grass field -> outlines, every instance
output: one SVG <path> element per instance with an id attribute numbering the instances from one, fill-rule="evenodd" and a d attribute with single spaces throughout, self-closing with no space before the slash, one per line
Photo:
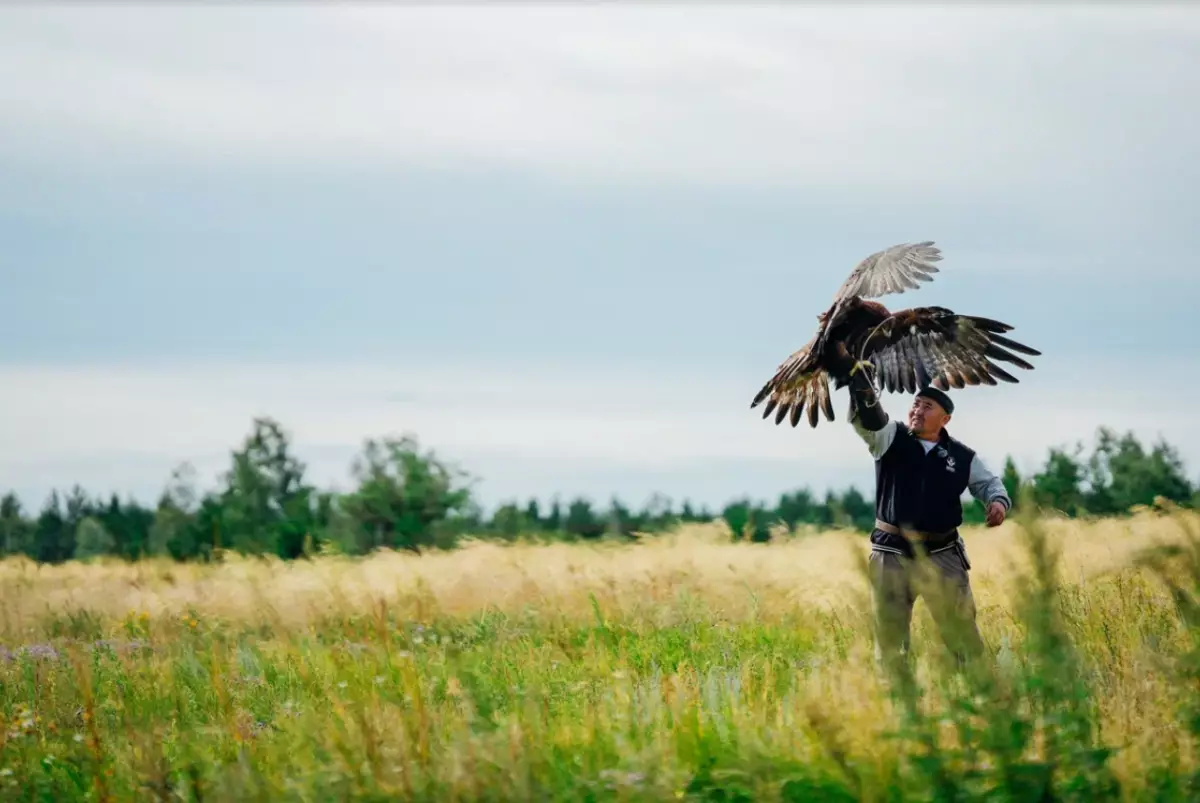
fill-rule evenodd
<path id="1" fill-rule="evenodd" d="M 955 677 L 946 666 L 923 602 L 914 621 L 915 677 L 884 679 L 872 661 L 861 536 L 821 532 L 766 545 L 731 544 L 717 527 L 695 527 L 638 543 L 581 545 L 471 544 L 458 551 L 420 557 L 384 553 L 362 560 L 326 557 L 292 563 L 227 558 L 223 565 L 111 564 L 42 566 L 11 559 L 0 563 L 0 798 L 7 800 L 876 800 L 1197 799 L 1199 670 L 1200 623 L 1157 575 L 1132 563 L 1139 551 L 1158 541 L 1181 543 L 1186 518 L 1143 513 L 1130 521 L 1056 522 L 966 532 L 982 630 L 999 655 L 985 670 Z M 1184 571 L 1182 585 L 1194 594 L 1200 575 Z"/>

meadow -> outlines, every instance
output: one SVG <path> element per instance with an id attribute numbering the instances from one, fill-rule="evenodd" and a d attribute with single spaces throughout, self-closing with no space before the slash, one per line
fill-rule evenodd
<path id="1" fill-rule="evenodd" d="M 809 530 L 765 544 L 732 542 L 724 525 L 694 525 L 640 540 L 578 544 L 468 542 L 454 551 L 284 560 L 226 555 L 214 563 L 92 561 L 41 566 L 21 557 L 0 561 L 0 797 L 6 800 L 568 800 L 847 801 L 940 800 L 1194 800 L 1200 798 L 1200 540 L 1200 516 L 1147 510 L 1129 518 L 1086 521 L 1033 517 L 965 531 L 982 630 L 996 659 L 958 674 L 946 663 L 924 601 L 916 605 L 912 672 L 887 677 L 873 662 L 862 534 Z"/>

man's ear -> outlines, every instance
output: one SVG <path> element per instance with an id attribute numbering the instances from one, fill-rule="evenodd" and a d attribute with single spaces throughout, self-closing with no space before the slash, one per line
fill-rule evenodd
<path id="1" fill-rule="evenodd" d="M 952 416 L 951 414 L 947 413 L 944 418 L 943 422 L 943 426 L 951 422 Z"/>

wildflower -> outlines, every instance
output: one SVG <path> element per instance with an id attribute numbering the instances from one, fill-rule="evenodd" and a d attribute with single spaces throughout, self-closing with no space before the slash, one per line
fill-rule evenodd
<path id="1" fill-rule="evenodd" d="M 32 657 L 37 658 L 54 659 L 60 656 L 53 646 L 46 644 L 32 644 L 24 647 L 23 649 L 26 654 Z"/>

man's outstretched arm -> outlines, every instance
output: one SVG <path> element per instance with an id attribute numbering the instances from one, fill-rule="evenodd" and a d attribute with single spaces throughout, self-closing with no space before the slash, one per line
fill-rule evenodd
<path id="1" fill-rule="evenodd" d="M 850 421 L 855 431 L 866 444 L 873 457 L 879 459 L 891 445 L 896 433 L 897 423 L 889 418 L 866 374 L 862 371 L 858 371 L 851 377 L 849 388 L 851 398 Z"/>

